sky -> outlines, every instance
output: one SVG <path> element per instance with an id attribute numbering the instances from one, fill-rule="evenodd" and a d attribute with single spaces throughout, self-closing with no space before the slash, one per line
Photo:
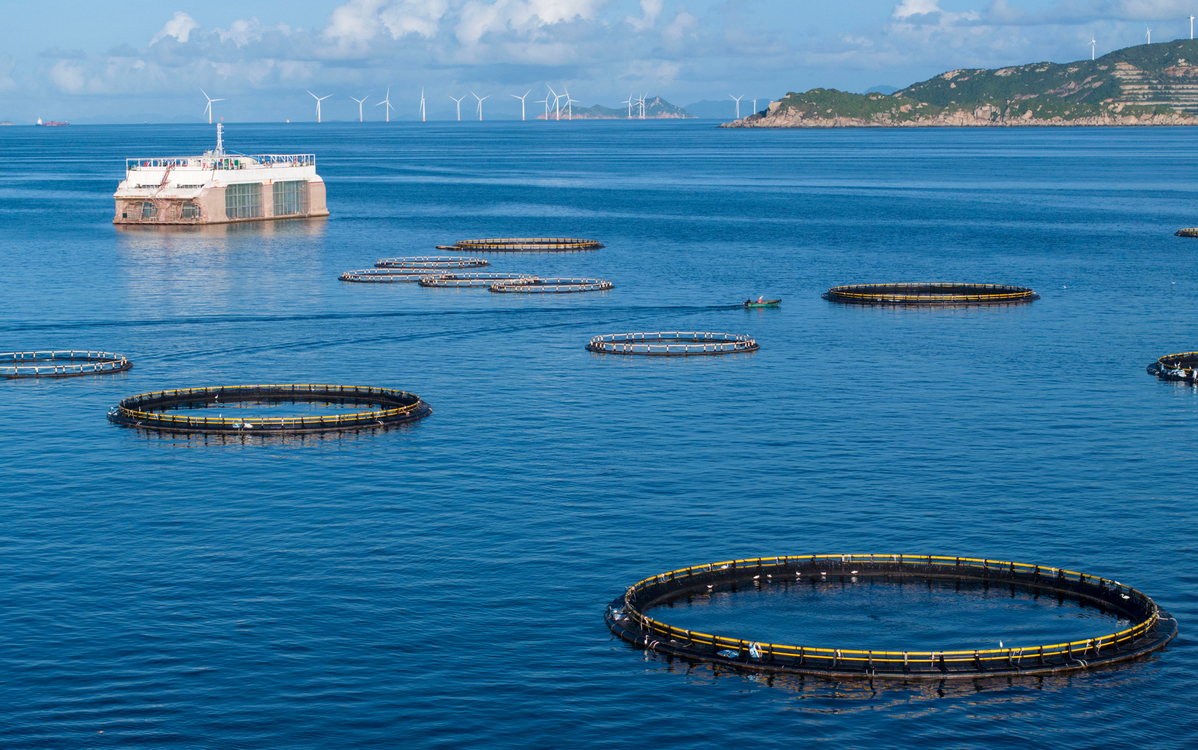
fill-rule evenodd
<path id="1" fill-rule="evenodd" d="M 766 101 L 820 86 L 860 92 L 878 85 L 902 87 L 954 68 L 997 67 L 1041 61 L 1066 62 L 1089 57 L 1092 37 L 1100 54 L 1145 42 L 1149 26 L 1153 43 L 1190 37 L 1190 15 L 1198 15 L 1198 0 L 713 0 L 308 0 L 299 4 L 291 0 L 127 0 L 121 4 L 91 0 L 43 0 L 6 4 L 0 32 L 0 118 L 26 124 L 37 118 L 80 121 L 201 121 L 207 95 L 225 100 L 214 105 L 217 116 L 233 123 L 315 119 L 315 101 L 306 91 L 332 96 L 321 105 L 324 120 L 357 120 L 358 104 L 349 98 L 367 96 L 366 119 L 382 120 L 384 108 L 376 106 L 389 87 L 394 119 L 416 119 L 422 87 L 431 120 L 453 117 L 453 97 L 463 96 L 463 119 L 477 117 L 473 93 L 490 97 L 483 106 L 486 119 L 519 118 L 520 101 L 509 96 L 530 90 L 528 112 L 539 111 L 548 85 L 581 103 L 617 106 L 631 95 L 661 96 L 679 106 L 702 100 L 728 100 L 730 94 Z"/>

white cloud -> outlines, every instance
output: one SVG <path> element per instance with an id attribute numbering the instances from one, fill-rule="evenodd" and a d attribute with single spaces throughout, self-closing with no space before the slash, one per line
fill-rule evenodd
<path id="1" fill-rule="evenodd" d="M 575 20 L 593 20 L 608 0 L 496 0 L 492 3 L 469 0 L 461 8 L 459 22 L 455 29 L 455 35 L 459 42 L 467 46 L 476 45 L 486 34 L 496 34 L 507 31 L 514 32 L 518 35 L 530 36 L 543 27 Z"/>
<path id="2" fill-rule="evenodd" d="M 16 63 L 16 59 L 8 55 L 0 55 L 0 91 L 5 90 L 11 90 L 16 88 L 16 84 L 11 75 Z"/>
<path id="3" fill-rule="evenodd" d="M 426 38 L 433 38 L 438 30 L 439 20 L 449 11 L 448 0 L 352 0 L 334 9 L 324 35 L 328 38 L 336 40 L 340 46 L 360 46 L 368 42 L 380 33 L 386 31 L 394 40 L 410 34 L 416 34 Z"/>
<path id="4" fill-rule="evenodd" d="M 177 11 L 174 15 L 153 38 L 150 43 L 152 45 L 169 36 L 175 38 L 178 42 L 187 43 L 191 31 L 198 29 L 200 25 L 189 15 L 182 11 Z"/>
<path id="5" fill-rule="evenodd" d="M 662 35 L 668 40 L 674 42 L 680 41 L 685 37 L 695 37 L 698 26 L 698 19 L 693 15 L 681 9 L 674 20 L 663 30 Z"/>
<path id="6" fill-rule="evenodd" d="M 63 91 L 69 93 L 79 93 L 84 89 L 86 82 L 83 66 L 75 61 L 61 60 L 50 69 L 50 77 L 53 83 Z"/>
<path id="7" fill-rule="evenodd" d="M 642 17 L 629 16 L 624 20 L 637 31 L 643 31 L 653 27 L 663 8 L 664 0 L 640 0 L 640 5 L 642 12 Z"/>
<path id="8" fill-rule="evenodd" d="M 240 19 L 233 21 L 228 30 L 217 28 L 215 32 L 222 42 L 232 40 L 238 48 L 250 43 L 258 41 L 262 38 L 262 25 L 256 17 L 248 20 Z"/>
<path id="9" fill-rule="evenodd" d="M 938 0 L 903 0 L 901 4 L 896 6 L 892 14 L 894 18 L 901 19 L 905 19 L 915 15 L 923 15 L 942 12 L 938 6 Z"/>

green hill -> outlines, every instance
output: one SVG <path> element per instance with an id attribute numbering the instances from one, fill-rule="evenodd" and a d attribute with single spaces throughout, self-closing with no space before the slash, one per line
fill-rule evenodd
<path id="1" fill-rule="evenodd" d="M 645 105 L 645 119 L 681 119 L 695 117 L 685 109 L 673 105 L 658 96 L 651 98 L 647 98 Z M 598 104 L 588 108 L 573 107 L 572 118 L 577 119 L 628 119 L 629 110 L 627 105 L 610 108 Z M 634 103 L 632 107 L 632 119 L 639 118 L 639 107 Z M 561 118 L 567 119 L 566 111 L 563 107 Z M 556 113 L 551 111 L 550 118 L 556 118 Z M 543 114 L 536 119 L 546 119 Z"/>

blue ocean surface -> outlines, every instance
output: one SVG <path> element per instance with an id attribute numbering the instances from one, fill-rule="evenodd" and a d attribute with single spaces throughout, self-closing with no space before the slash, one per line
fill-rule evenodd
<path id="1" fill-rule="evenodd" d="M 192 155 L 215 145 L 210 126 L 0 127 L 0 350 L 99 349 L 127 354 L 136 365 L 124 375 L 0 382 L 0 746 L 29 748 L 726 747 L 1193 747 L 1198 741 L 1195 680 L 1198 390 L 1149 377 L 1144 368 L 1162 354 L 1198 349 L 1198 243 L 1172 234 L 1198 222 L 1198 135 L 1190 129 L 718 131 L 711 122 L 639 122 L 230 125 L 225 147 L 245 153 L 314 153 L 328 192 L 329 219 L 196 229 L 113 227 L 113 193 L 127 157 Z M 1139 588 L 1179 619 L 1180 635 L 1164 652 L 1123 667 L 1025 680 L 890 684 L 742 675 L 648 655 L 610 636 L 602 612 L 629 584 L 662 571 L 731 558 L 815 553 L 945 554 L 1036 563 L 1105 576 Z M 711 612 L 672 610 L 751 638 L 757 629 L 798 644 L 855 647 L 913 644 L 1097 635 L 1120 627 L 1115 618 L 1018 598 L 895 595 L 861 586 L 826 597 L 723 595 Z M 247 383 L 326 383 L 404 388 L 429 402 L 434 414 L 406 429 L 287 439 L 168 437 L 111 425 L 104 414 L 124 397 L 160 389 Z M 607 247 L 588 253 L 492 255 L 490 271 L 610 279 L 611 292 L 538 296 L 339 282 L 339 273 L 466 238 L 563 235 L 601 240 Z M 1043 295 L 1031 305 L 940 310 L 856 307 L 827 302 L 819 294 L 839 283 L 936 280 L 1020 284 Z M 583 345 L 596 334 L 666 330 L 751 334 L 762 347 L 751 355 L 656 359 L 590 354 Z M 742 310 L 740 300 L 782 297 L 780 309 Z"/>

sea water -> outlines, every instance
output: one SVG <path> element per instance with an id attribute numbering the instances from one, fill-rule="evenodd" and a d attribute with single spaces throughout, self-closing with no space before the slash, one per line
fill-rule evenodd
<path id="1" fill-rule="evenodd" d="M 126 157 L 191 155 L 213 146 L 214 128 L 196 125 L 0 129 L 0 350 L 99 349 L 127 354 L 136 366 L 121 376 L 0 382 L 0 745 L 16 747 L 679 747 L 788 746 L 819 740 L 838 747 L 1184 746 L 1195 742 L 1195 566 L 1198 391 L 1144 373 L 1158 355 L 1198 349 L 1198 241 L 1171 236 L 1198 221 L 1198 154 L 1192 129 L 725 131 L 708 122 L 230 124 L 225 145 L 242 153 L 314 152 L 328 191 L 329 219 L 200 229 L 112 227 L 113 197 Z M 899 686 L 743 676 L 647 655 L 609 636 L 602 611 L 628 584 L 665 570 L 742 556 L 869 552 L 974 556 L 1058 566 L 1119 580 L 1145 592 L 1180 620 L 1180 635 L 1166 651 L 1128 666 L 1055 678 Z M 154 436 L 107 423 L 105 412 L 125 396 L 166 388 L 249 383 L 328 383 L 402 388 L 427 400 L 434 414 L 406 430 L 267 441 Z M 796 644 L 864 647 L 939 634 L 995 646 L 1012 632 L 1051 636 L 1054 608 L 996 604 L 980 617 L 974 597 L 720 600 L 721 626 L 740 636 L 775 627 Z M 339 273 L 466 238 L 567 235 L 601 240 L 607 247 L 589 253 L 493 255 L 490 271 L 610 279 L 612 292 L 531 296 L 338 281 Z M 853 307 L 819 297 L 837 284 L 931 280 L 1021 284 L 1043 295 L 1032 305 L 944 310 Z M 664 330 L 748 333 L 762 345 L 755 355 L 655 360 L 588 354 L 583 345 L 595 334 Z M 780 309 L 742 310 L 740 301 L 782 297 Z M 1118 626 L 1093 614 L 1094 636 Z"/>

